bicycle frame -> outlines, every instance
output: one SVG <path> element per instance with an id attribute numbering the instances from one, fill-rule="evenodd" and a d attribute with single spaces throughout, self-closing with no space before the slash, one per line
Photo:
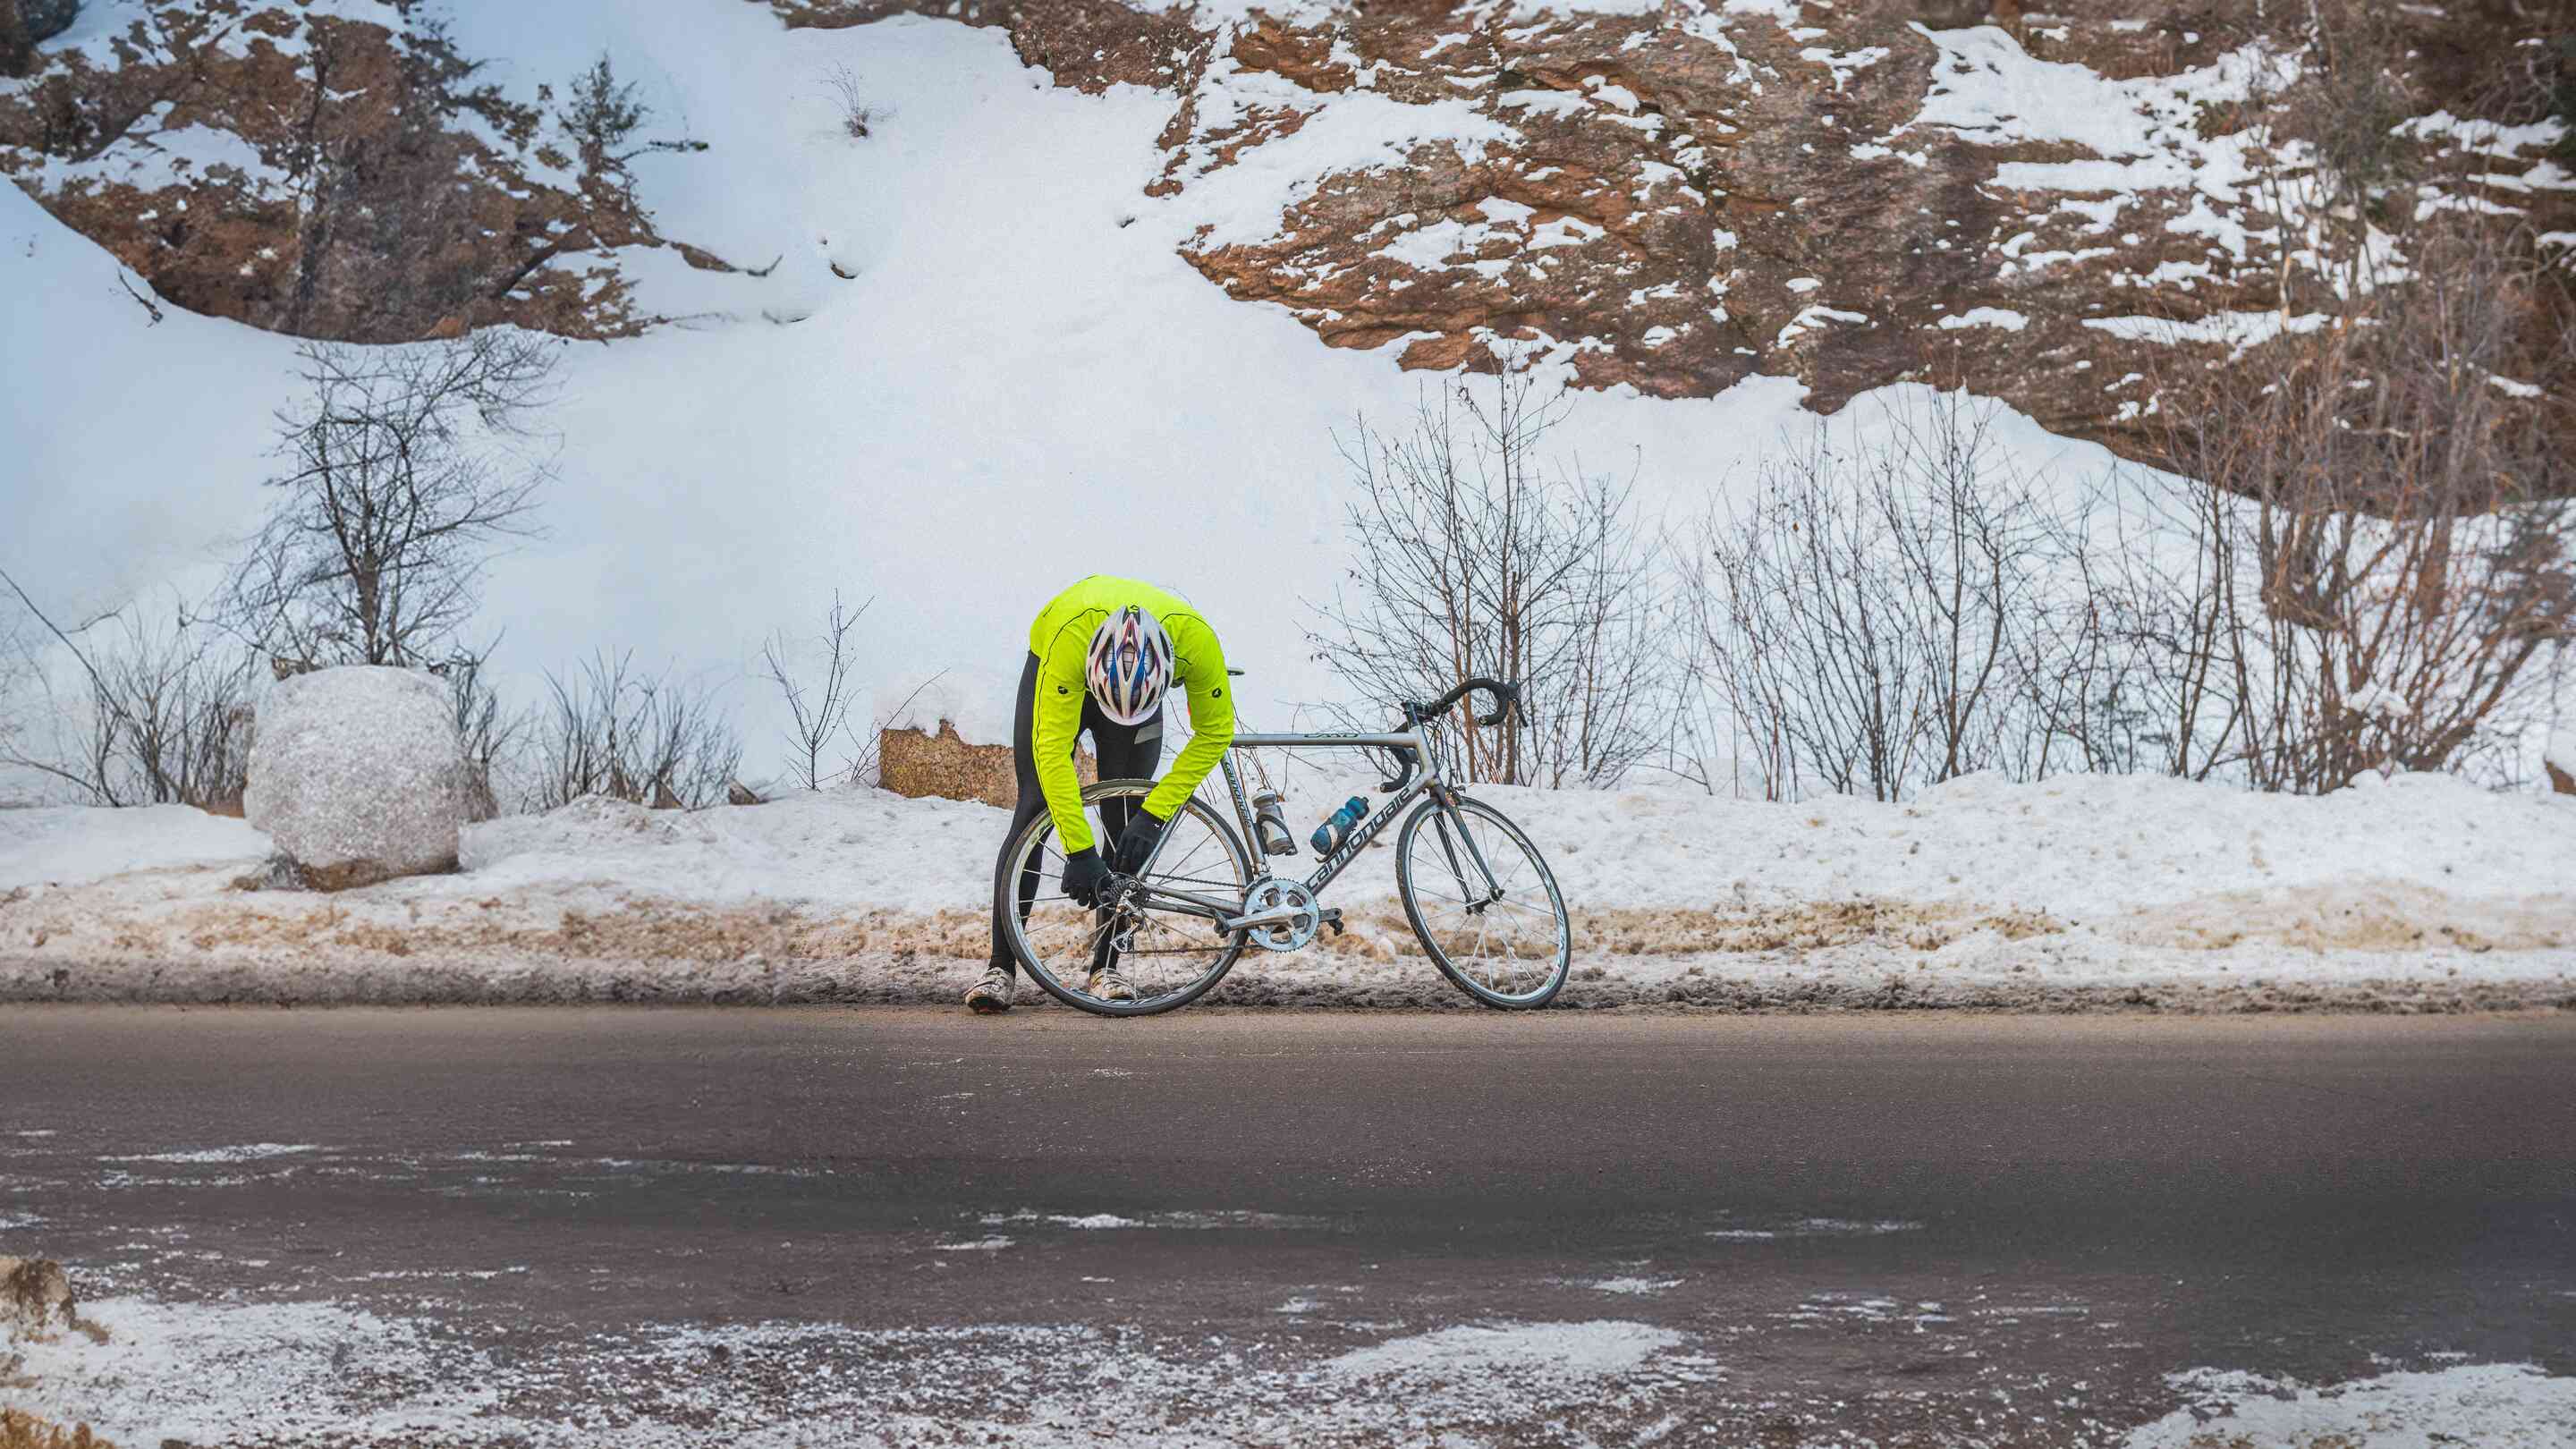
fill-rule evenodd
<path id="1" fill-rule="evenodd" d="M 1314 899 L 1407 807 L 1427 792 L 1448 816 L 1493 899 L 1503 894 L 1492 870 L 1456 810 L 1457 792 L 1446 783 L 1430 734 L 1419 726 L 1409 731 L 1390 733 L 1237 734 L 1220 764 L 1245 842 L 1255 853 L 1261 849 L 1254 811 L 1234 759 L 1234 751 L 1259 748 L 1383 749 L 1396 753 L 1405 770 L 1386 802 L 1365 814 L 1302 884 Z M 1138 888 L 1141 893 L 1173 911 L 1210 918 L 1227 933 L 1295 915 L 1290 907 L 1242 915 L 1242 902 L 1221 902 L 1159 886 Z M 1451 867 L 1458 870 L 1462 895 L 1467 889 L 1466 874 L 1451 851 Z M 1158 840 L 1143 869 L 1150 870 L 1164 843 Z"/>

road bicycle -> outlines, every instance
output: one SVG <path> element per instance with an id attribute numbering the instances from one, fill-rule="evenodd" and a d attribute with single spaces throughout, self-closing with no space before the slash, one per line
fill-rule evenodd
<path id="1" fill-rule="evenodd" d="M 1187 1005 L 1218 985 L 1248 947 L 1283 953 L 1306 948 L 1323 931 L 1343 932 L 1342 911 L 1322 905 L 1322 893 L 1409 804 L 1395 843 L 1397 892 L 1414 936 L 1429 959 L 1456 986 L 1488 1007 L 1542 1008 L 1560 992 L 1572 964 L 1570 918 L 1557 883 L 1536 847 L 1516 824 L 1445 777 L 1432 724 L 1473 691 L 1490 694 L 1496 708 L 1477 723 L 1498 727 L 1518 701 L 1518 685 L 1479 677 L 1426 704 L 1404 703 L 1402 727 L 1387 733 L 1238 734 L 1219 766 L 1241 831 L 1196 795 L 1175 812 L 1150 858 L 1134 875 L 1111 874 L 1097 907 L 1080 906 L 1059 891 L 1064 861 L 1049 814 L 1041 812 L 1013 839 L 995 879 L 996 908 L 1019 966 L 1051 996 L 1080 1009 L 1108 1016 L 1145 1016 Z M 1262 748 L 1383 751 L 1395 757 L 1400 773 L 1377 786 L 1387 800 L 1349 825 L 1302 881 L 1272 873 L 1257 820 L 1234 755 Z M 1155 784 L 1149 780 L 1106 780 L 1084 789 L 1083 802 L 1101 843 L 1112 842 Z M 1086 989 L 1095 970 L 1113 962 L 1136 996 L 1126 1001 L 1097 998 Z"/>

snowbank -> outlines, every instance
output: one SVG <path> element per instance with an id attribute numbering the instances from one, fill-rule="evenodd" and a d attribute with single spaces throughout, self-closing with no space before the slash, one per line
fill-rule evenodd
<path id="1" fill-rule="evenodd" d="M 266 836 L 239 819 L 219 817 L 185 806 L 167 805 L 120 810 L 62 807 L 0 810 L 0 896 L 19 888 L 71 887 L 116 877 L 239 864 L 264 858 L 270 846 Z"/>
<path id="2" fill-rule="evenodd" d="M 1567 1004 L 2283 1007 L 2329 1005 L 2429 1008 L 2576 1003 L 2576 799 L 2483 793 L 2448 777 L 2405 777 L 2316 798 L 2265 796 L 2159 778 L 2074 776 L 2029 786 L 1973 776 L 1899 807 L 1846 799 L 1781 805 L 1649 790 L 1611 794 L 1482 789 L 1542 844 L 1577 915 L 1578 963 Z M 0 997 L 312 1000 L 937 1000 L 961 991 L 985 952 L 990 867 L 1006 818 L 992 807 L 857 789 L 686 814 L 599 800 L 468 828 L 461 871 L 331 896 L 240 890 L 233 881 L 267 852 L 257 831 L 168 811 L 169 842 L 135 829 L 136 812 L 22 811 L 37 826 L 0 856 Z M 1353 930 L 1299 956 L 1248 956 L 1216 1000 L 1323 1004 L 1460 1003 L 1412 949 L 1381 847 L 1332 889 Z M 1307 770 L 1292 776 L 1292 815 L 1321 810 L 1352 782 Z"/>

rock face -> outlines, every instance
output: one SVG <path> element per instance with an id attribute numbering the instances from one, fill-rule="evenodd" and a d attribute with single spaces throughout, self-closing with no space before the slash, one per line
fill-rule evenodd
<path id="1" fill-rule="evenodd" d="M 248 822 L 266 832 L 308 885 L 327 890 L 351 888 L 401 876 L 454 869 L 461 830 L 471 808 L 469 776 L 446 689 L 430 675 L 396 668 L 352 666 L 320 670 L 281 681 L 260 709 L 245 801 Z"/>
<path id="2" fill-rule="evenodd" d="M 1673 0 L 1659 6 L 1284 5 L 1142 15 L 1110 0 L 942 1 L 924 12 L 1008 27 L 1021 56 L 1084 90 L 1122 81 L 1174 94 L 1160 172 L 1144 188 L 1196 224 L 1184 257 L 1234 298 L 1284 307 L 1331 345 L 1395 349 L 1407 368 L 1492 367 L 1495 352 L 1535 349 L 1570 364 L 1582 385 L 1708 397 L 1753 374 L 1798 377 L 1820 411 L 1892 381 L 1923 381 L 2002 398 L 2054 429 L 2157 461 L 2161 379 L 2189 379 L 2284 331 L 2317 326 L 2352 289 L 2404 274 L 2406 222 L 2429 212 L 2488 212 L 2541 236 L 2576 236 L 2576 186 L 2540 87 L 2500 88 L 2498 57 L 2521 52 L 2547 70 L 2551 25 L 2509 7 L 2214 6 L 2195 0 L 2066 0 L 2041 15 L 2017 4 Z M 886 0 L 763 0 L 789 24 L 852 24 L 906 7 Z M 2460 125 L 2501 105 L 2515 130 Z"/>
<path id="3" fill-rule="evenodd" d="M 2326 326 L 2347 297 L 2407 275 L 2419 218 L 2489 216 L 2541 256 L 2576 257 L 2576 182 L 2563 112 L 2576 87 L 2562 7 L 2329 0 L 2263 7 L 2190 0 L 2062 0 L 2041 14 L 2011 0 L 1667 0 L 1656 6 L 1289 0 L 1274 7 L 1137 8 L 1116 0 L 751 0 L 789 26 L 848 26 L 911 12 L 1006 29 L 1020 57 L 1074 89 L 1140 86 L 1170 97 L 1160 154 L 1137 187 L 1183 224 L 1185 259 L 1234 298 L 1285 308 L 1330 345 L 1389 349 L 1407 368 L 1494 367 L 1498 353 L 1554 355 L 1586 386 L 1705 398 L 1753 374 L 1798 378 L 1821 411 L 1898 380 L 1961 386 L 2005 400 L 2053 429 L 2159 462 L 2162 403 L 2282 333 Z M 560 99 L 520 100 L 478 80 L 424 8 L 388 1 L 365 10 L 321 0 L 130 0 L 137 15 L 113 41 L 37 51 L 31 80 L 0 86 L 0 169 L 183 306 L 298 334 L 389 342 L 502 320 L 585 338 L 650 327 L 609 254 L 662 245 L 615 157 L 651 141 L 585 145 Z M 2558 376 L 2499 377 L 2515 407 L 2548 408 Z M 682 245 L 692 266 L 732 268 Z"/>
<path id="4" fill-rule="evenodd" d="M 1017 802 L 1017 787 L 1011 746 L 967 743 L 951 722 L 942 718 L 934 735 L 917 728 L 885 728 L 879 734 L 879 782 L 894 793 L 912 798 L 933 797 L 980 801 L 1008 810 Z M 1088 751 L 1076 753 L 1077 776 L 1086 786 L 1097 781 L 1096 761 Z"/>
<path id="5" fill-rule="evenodd" d="M 301 0 L 141 0 L 119 12 L 126 26 L 104 41 L 37 51 L 26 80 L 0 86 L 0 171 L 184 308 L 294 334 L 366 342 L 406 341 L 501 321 L 582 338 L 632 334 L 656 319 L 638 312 L 610 255 L 616 248 L 666 246 L 634 199 L 619 155 L 654 144 L 649 127 L 604 148 L 568 121 L 566 100 L 514 101 L 476 75 L 425 8 L 393 3 L 356 7 Z M 703 252 L 680 249 L 693 266 L 732 270 Z"/>

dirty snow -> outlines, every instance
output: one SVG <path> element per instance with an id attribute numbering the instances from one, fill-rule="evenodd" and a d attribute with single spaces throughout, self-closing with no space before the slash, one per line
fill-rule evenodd
<path id="1" fill-rule="evenodd" d="M 1479 792 L 1530 830 L 1576 913 L 1578 955 L 1568 1004 L 1912 1001 L 2036 1005 L 2150 999 L 2162 1004 L 2528 1004 L 2569 995 L 2576 948 L 2576 797 L 2489 793 L 2447 776 L 2377 778 L 2325 797 L 2266 795 L 2151 776 L 2063 776 L 2029 785 L 1981 774 L 1948 782 L 1901 806 L 1835 796 L 1787 804 L 1664 788 L 1611 793 L 1483 787 Z M 135 830 L 136 813 L 87 809 L 0 813 L 0 996 L 246 1000 L 943 999 L 962 989 L 986 946 L 991 860 L 1007 817 L 992 807 L 855 788 L 698 812 L 654 811 L 601 799 L 467 828 L 460 871 L 331 895 L 239 888 L 268 850 L 257 830 L 169 810 L 173 841 Z M 1375 849 L 1332 889 L 1352 931 L 1296 956 L 1248 956 L 1218 1000 L 1447 1003 L 1394 904 L 1391 853 Z M 1366 779 L 1271 756 L 1295 817 L 1368 788 Z"/>

